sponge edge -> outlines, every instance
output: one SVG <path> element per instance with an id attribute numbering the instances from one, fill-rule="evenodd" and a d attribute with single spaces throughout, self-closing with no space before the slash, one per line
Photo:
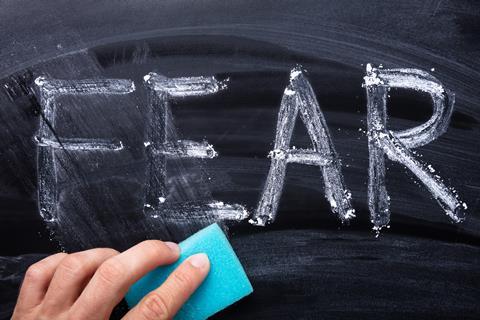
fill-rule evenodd
<path id="1" fill-rule="evenodd" d="M 206 253 L 210 261 L 210 272 L 202 284 L 182 307 L 174 318 L 178 320 L 195 319 L 206 319 L 254 291 L 241 264 L 231 246 L 220 227 L 216 224 L 212 224 L 196 233 L 179 244 L 181 251 L 180 259 L 172 265 L 159 267 L 146 275 L 130 287 L 125 299 L 130 308 L 134 307 L 146 294 L 160 286 L 174 269 L 188 257 L 197 253 Z"/>

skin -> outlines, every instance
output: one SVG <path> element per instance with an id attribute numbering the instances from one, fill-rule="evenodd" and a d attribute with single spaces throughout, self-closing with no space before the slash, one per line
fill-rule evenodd
<path id="1" fill-rule="evenodd" d="M 70 254 L 60 253 L 52 255 L 34 264 L 27 271 L 19 295 L 12 319 L 32 320 L 95 319 L 109 319 L 113 309 L 124 297 L 129 287 L 144 275 L 156 267 L 173 263 L 179 258 L 180 250 L 177 244 L 155 240 L 146 240 L 121 253 L 113 249 L 105 248 L 98 248 Z M 132 309 L 124 316 L 124 320 L 143 320 L 172 319 L 181 307 L 207 276 L 210 268 L 208 257 L 201 253 L 192 256 L 183 262 L 168 278 L 161 286 L 147 295 Z"/>

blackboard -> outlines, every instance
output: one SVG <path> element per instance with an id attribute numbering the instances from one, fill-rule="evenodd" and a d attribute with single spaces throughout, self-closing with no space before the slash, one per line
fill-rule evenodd
<path id="1" fill-rule="evenodd" d="M 140 2 L 134 1 L 30 2 L 18 0 L 0 3 L 0 260 L 0 318 L 9 318 L 24 271 L 30 264 L 57 250 L 75 251 L 102 245 L 124 249 L 148 237 L 179 241 L 209 223 L 219 220 L 249 275 L 255 293 L 214 317 L 218 319 L 241 319 L 478 318 L 480 314 L 480 216 L 479 212 L 480 168 L 480 91 L 480 5 L 475 1 L 218 1 L 186 1 Z M 369 204 L 369 169 L 372 165 L 372 123 L 367 120 L 373 96 L 367 84 L 400 71 L 418 72 L 416 78 L 441 85 L 448 121 L 435 139 L 425 144 L 406 148 L 446 189 L 458 211 L 453 218 L 405 163 L 397 163 L 385 155 L 385 184 L 389 199 L 390 221 L 371 219 Z M 303 84 L 308 83 L 321 111 L 321 123 L 326 127 L 336 157 L 305 164 L 294 160 L 301 150 L 313 150 L 310 132 L 299 114 L 289 147 L 296 148 L 288 165 L 275 217 L 264 226 L 253 223 L 275 156 L 275 140 L 282 102 L 295 87 L 293 79 L 300 73 Z M 432 115 L 432 99 L 428 93 L 403 87 L 385 91 L 389 129 L 397 132 L 426 123 Z M 339 166 L 353 214 L 344 220 L 325 197 L 324 167 L 328 161 Z M 211 92 L 158 101 L 149 79 L 198 81 Z M 160 161 L 149 150 L 166 135 L 174 151 L 188 153 L 192 145 L 205 153 L 201 158 L 174 155 Z M 52 83 L 76 93 L 55 95 L 56 112 L 52 119 L 41 96 Z M 158 188 L 164 183 L 159 203 L 149 204 L 148 186 Z M 151 179 L 153 170 L 165 168 L 165 180 Z M 92 85 L 104 93 L 77 94 Z M 157 115 L 153 104 L 166 106 L 164 117 Z M 46 166 L 55 162 L 55 178 Z M 94 141 L 99 147 L 82 145 L 82 141 Z M 52 198 L 56 213 L 49 212 Z"/>

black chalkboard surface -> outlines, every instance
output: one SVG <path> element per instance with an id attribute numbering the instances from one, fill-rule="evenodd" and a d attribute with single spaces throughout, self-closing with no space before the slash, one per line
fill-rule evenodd
<path id="1" fill-rule="evenodd" d="M 478 319 L 480 315 L 480 142 L 480 5 L 475 1 L 420 0 L 394 1 L 173 1 L 151 2 L 128 1 L 34 2 L 18 0 L 0 3 L 0 313 L 2 320 L 10 317 L 25 268 L 46 255 L 61 250 L 70 252 L 103 245 L 123 250 L 144 239 L 180 240 L 216 220 L 222 225 L 253 283 L 254 293 L 218 315 L 216 319 L 416 319 L 433 318 Z"/>

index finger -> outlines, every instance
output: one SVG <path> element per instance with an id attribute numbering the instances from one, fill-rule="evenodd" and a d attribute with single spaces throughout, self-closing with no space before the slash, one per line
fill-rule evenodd
<path id="1" fill-rule="evenodd" d="M 152 291 L 143 298 L 122 320 L 153 320 L 151 319 L 162 320 L 173 319 L 182 306 L 205 279 L 210 269 L 210 263 L 206 254 L 200 253 L 189 257 L 176 269 L 173 272 L 160 287 Z"/>
<path id="2" fill-rule="evenodd" d="M 119 303 L 126 293 L 131 285 L 148 272 L 161 265 L 171 264 L 177 260 L 179 256 L 180 250 L 177 244 L 155 240 L 148 240 L 142 242 L 120 254 L 109 259 L 100 266 L 72 308 L 72 312 L 82 318 L 107 318 L 110 314 L 113 308 Z"/>

